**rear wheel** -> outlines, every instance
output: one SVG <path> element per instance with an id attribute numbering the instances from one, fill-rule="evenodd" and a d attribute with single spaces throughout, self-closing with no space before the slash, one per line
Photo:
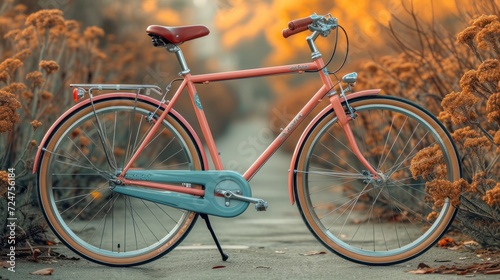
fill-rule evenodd
<path id="1" fill-rule="evenodd" d="M 407 101 L 387 96 L 371 96 L 354 99 L 349 104 L 355 109 L 357 117 L 349 123 L 354 133 L 355 139 L 364 156 L 381 176 L 381 180 L 374 181 L 353 153 L 333 111 L 328 112 L 313 125 L 299 149 L 294 172 L 294 191 L 297 204 L 304 220 L 317 239 L 333 252 L 351 261 L 372 265 L 385 265 L 399 263 L 415 257 L 428 249 L 441 237 L 453 220 L 456 210 L 451 204 L 449 199 L 436 203 L 430 196 L 426 184 L 437 179 L 456 181 L 462 176 L 458 155 L 451 137 L 435 117 L 421 108 Z"/>
<path id="2" fill-rule="evenodd" d="M 146 263 L 167 253 L 179 244 L 189 232 L 197 219 L 198 214 L 112 192 L 109 179 L 120 172 L 151 128 L 162 110 L 156 111 L 157 105 L 132 98 L 114 98 L 102 99 L 94 103 L 95 109 L 89 104 L 68 115 L 52 133 L 47 141 L 41 157 L 38 176 L 39 192 L 41 206 L 50 226 L 58 237 L 70 248 L 81 256 L 98 263 L 113 266 L 128 266 Z M 183 170 L 200 170 L 204 169 L 199 148 L 189 130 L 173 115 L 169 114 L 151 140 L 131 168 Z"/>

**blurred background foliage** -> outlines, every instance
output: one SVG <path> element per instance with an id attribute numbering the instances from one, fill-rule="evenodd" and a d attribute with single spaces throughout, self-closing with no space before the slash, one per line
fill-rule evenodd
<path id="1" fill-rule="evenodd" d="M 339 78 L 352 70 L 360 73 L 357 89 L 382 88 L 384 93 L 412 99 L 441 118 L 455 137 L 463 157 L 465 184 L 443 184 L 450 188 L 461 187 L 459 194 L 464 202 L 460 216 L 462 225 L 470 225 L 468 233 L 483 245 L 500 247 L 499 218 L 500 191 L 498 162 L 500 139 L 499 128 L 498 73 L 493 71 L 489 79 L 480 75 L 484 69 L 498 69 L 498 18 L 476 20 L 482 15 L 499 16 L 499 0 L 465 0 L 430 1 L 390 0 L 368 1 L 338 0 L 334 1 L 242 0 L 154 0 L 132 1 L 36 0 L 4 0 L 0 5 L 0 194 L 0 226 L 4 231 L 6 168 L 16 168 L 18 212 L 21 230 L 19 240 L 42 240 L 45 227 L 33 200 L 34 176 L 31 172 L 37 145 L 53 121 L 72 105 L 69 83 L 107 83 L 154 84 L 164 87 L 177 76 L 179 69 L 173 56 L 158 48 L 153 48 L 144 30 L 151 24 L 173 25 L 206 24 L 211 31 L 211 35 L 184 44 L 183 49 L 193 74 L 310 61 L 310 56 L 305 41 L 305 33 L 285 39 L 280 35 L 289 20 L 310 15 L 331 13 L 347 31 L 350 41 L 348 63 L 338 74 Z M 292 75 L 204 85 L 199 88 L 200 97 L 216 137 L 223 134 L 231 119 L 254 115 L 269 115 L 271 129 L 277 133 L 294 115 L 319 86 L 311 75 Z M 331 71 L 339 66 L 346 52 L 346 41 L 341 34 Z M 329 57 L 334 42 L 332 37 L 318 42 L 324 57 Z M 176 108 L 191 122 L 193 118 L 187 97 Z M 288 151 L 293 149 L 298 135 L 297 131 L 284 147 Z M 442 193 L 452 193 L 448 188 L 433 192 L 437 197 Z M 321 103 L 318 110 L 327 105 Z"/>

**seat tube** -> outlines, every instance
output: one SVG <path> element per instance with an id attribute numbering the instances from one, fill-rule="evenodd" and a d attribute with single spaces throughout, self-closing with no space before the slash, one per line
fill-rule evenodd
<path id="1" fill-rule="evenodd" d="M 187 83 L 187 87 L 188 91 L 192 104 L 194 110 L 201 129 L 203 136 L 208 147 L 209 152 L 216 170 L 223 170 L 222 162 L 221 161 L 207 120 L 205 115 L 196 89 L 194 83 L 190 79 L 191 77 L 190 70 L 187 65 L 187 63 L 182 52 L 180 48 L 176 45 L 171 44 L 167 47 L 167 51 L 175 53 L 177 59 L 181 67 L 181 71 L 179 74 L 183 76 L 184 79 Z"/>
<path id="2" fill-rule="evenodd" d="M 191 74 L 187 73 L 184 77 L 187 81 L 187 86 L 190 98 L 198 121 L 204 137 L 211 157 L 216 170 L 223 170 L 223 166 L 211 131 L 208 122 L 204 113 L 203 108 L 196 89 L 194 83 L 190 80 Z"/>

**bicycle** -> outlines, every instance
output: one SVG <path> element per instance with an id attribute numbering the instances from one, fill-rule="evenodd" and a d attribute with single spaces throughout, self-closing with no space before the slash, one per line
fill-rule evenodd
<path id="1" fill-rule="evenodd" d="M 450 136 L 444 127 L 431 113 L 405 99 L 379 94 L 379 89 L 351 92 L 358 74 L 351 73 L 334 83 L 325 62 L 315 43 L 318 37 L 328 37 L 333 29 L 338 37 L 339 29 L 345 31 L 330 14 L 323 16 L 314 14 L 309 17 L 293 20 L 283 32 L 285 38 L 308 30 L 312 32 L 306 39 L 313 61 L 305 63 L 207 74 L 191 75 L 179 44 L 210 34 L 203 25 L 169 27 L 153 25 L 146 29 L 155 47 L 163 47 L 175 56 L 181 67 L 180 77 L 169 83 L 165 92 L 155 85 L 72 84 L 76 104 L 56 120 L 41 141 L 32 171 L 37 173 L 40 203 L 49 225 L 62 242 L 76 253 L 93 262 L 111 266 L 130 266 L 143 264 L 159 258 L 173 249 L 187 236 L 199 216 L 204 219 L 223 260 L 227 259 L 210 224 L 209 215 L 229 218 L 239 216 L 252 203 L 259 212 L 267 209 L 267 201 L 252 196 L 249 181 L 321 100 L 328 99 L 329 103 L 305 128 L 293 154 L 288 174 L 290 202 L 296 203 L 303 220 L 312 234 L 330 251 L 353 262 L 370 265 L 391 265 L 409 260 L 428 250 L 445 232 L 453 220 L 457 209 L 447 199 L 440 206 L 430 200 L 424 184 L 438 177 L 452 181 L 461 178 L 461 169 L 458 153 Z M 224 169 L 202 107 L 195 84 L 280 74 L 298 74 L 316 73 L 322 81 L 321 87 L 244 174 Z M 173 107 L 180 95 L 186 88 L 189 95 L 215 170 L 208 170 L 208 157 L 199 138 L 191 126 Z M 410 167 L 418 151 L 431 148 L 438 156 L 417 159 L 423 163 L 439 161 L 439 167 L 420 175 L 413 175 Z M 168 101 L 167 95 L 174 81 L 182 82 Z M 94 96 L 93 91 L 118 91 Z M 156 93 L 162 96 L 160 101 L 148 95 Z"/>

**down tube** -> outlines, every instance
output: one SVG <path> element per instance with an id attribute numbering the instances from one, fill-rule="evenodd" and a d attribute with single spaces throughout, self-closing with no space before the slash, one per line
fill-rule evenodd
<path id="1" fill-rule="evenodd" d="M 328 92 L 331 89 L 324 84 L 318 91 L 308 102 L 293 119 L 282 131 L 266 149 L 253 164 L 249 168 L 244 174 L 243 176 L 248 182 L 259 170 L 277 150 L 288 138 L 293 132 L 319 103 L 322 99 Z"/>

